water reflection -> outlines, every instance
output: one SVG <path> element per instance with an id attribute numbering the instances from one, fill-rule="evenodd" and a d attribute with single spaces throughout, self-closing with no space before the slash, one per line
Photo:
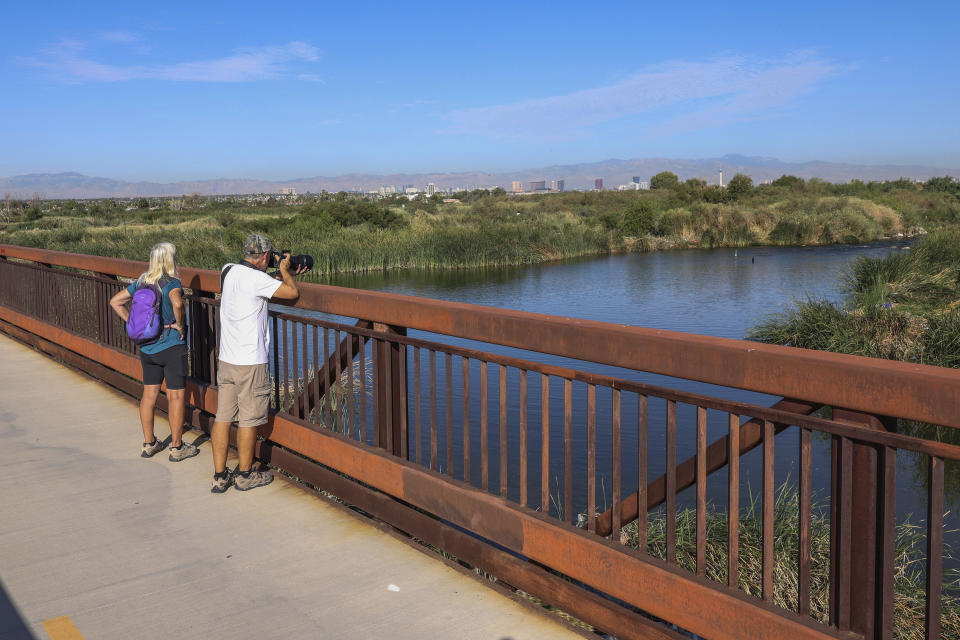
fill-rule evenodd
<path id="1" fill-rule="evenodd" d="M 432 271 L 398 271 L 342 275 L 324 279 L 329 284 L 639 326 L 738 339 L 766 315 L 784 310 L 794 301 L 808 296 L 837 300 L 842 297 L 840 274 L 854 258 L 865 255 L 879 257 L 908 246 L 906 242 L 853 246 L 692 250 L 614 256 L 525 267 Z M 538 355 L 536 360 L 764 406 L 770 405 L 778 399 L 755 393 L 595 365 Z M 925 513 L 925 470 L 916 468 L 914 456 L 899 456 L 898 509 L 902 517 L 911 512 L 915 521 Z M 663 472 L 663 401 L 650 403 L 650 477 Z M 681 406 L 678 416 L 677 446 L 680 461 L 695 451 L 694 408 Z M 598 398 L 598 470 L 610 466 L 609 399 Z M 815 443 L 815 465 L 820 473 L 820 495 L 828 495 L 829 444 L 826 439 Z M 528 389 L 528 425 L 540 425 L 540 393 L 538 376 L 531 376 Z M 743 485 L 759 488 L 759 448 L 743 458 Z M 479 450 L 479 401 L 473 379 L 474 393 L 470 400 L 471 450 Z M 798 476 L 792 454 L 777 458 L 776 475 L 778 483 Z M 708 492 L 719 505 L 725 504 L 725 471 L 711 475 Z M 523 357 L 523 350 L 493 347 L 445 337 L 443 342 Z M 715 440 L 726 432 L 725 416 L 712 410 L 709 414 L 709 441 Z M 510 379 L 508 424 L 518 421 L 517 381 Z M 560 425 L 561 390 L 550 390 L 551 423 Z M 490 405 L 490 447 L 499 440 L 497 406 Z M 796 438 L 789 430 L 777 438 L 777 451 L 793 451 Z M 948 480 L 948 502 L 955 511 L 960 495 L 960 481 Z M 558 468 L 562 459 L 562 443 L 550 441 L 551 468 Z M 539 485 L 539 468 L 533 463 L 527 469 L 531 489 Z M 636 449 L 635 434 L 625 428 L 623 450 Z M 453 364 L 453 389 L 463 388 L 459 361 Z M 636 410 L 624 404 L 624 424 L 636 423 Z M 463 401 L 459 390 L 450 398 L 458 420 Z M 491 459 L 491 487 L 498 487 L 498 460 Z M 518 470 L 509 460 L 511 493 L 515 491 Z M 488 386 L 498 388 L 496 367 L 489 367 Z M 539 442 L 539 428 L 530 428 L 530 450 Z M 437 409 L 442 426 L 447 398 L 439 397 Z M 574 419 L 583 423 L 582 404 L 574 403 Z M 463 467 L 460 448 L 454 455 L 456 473 Z M 444 380 L 446 363 L 439 357 L 438 378 Z M 516 446 L 512 434 L 508 441 L 511 456 L 515 456 Z M 423 433 L 420 447 L 429 448 L 429 434 Z M 423 396 L 421 409 L 426 417 L 429 399 Z M 629 478 L 632 461 L 626 458 L 624 470 Z M 426 333 L 410 332 L 415 337 L 435 338 Z M 575 468 L 575 477 L 585 476 L 585 469 Z M 530 492 L 531 504 L 539 502 L 536 492 Z M 480 473 L 476 465 L 471 468 L 471 477 Z"/>

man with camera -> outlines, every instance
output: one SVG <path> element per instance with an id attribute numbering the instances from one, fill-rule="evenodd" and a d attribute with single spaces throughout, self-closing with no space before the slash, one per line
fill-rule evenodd
<path id="1" fill-rule="evenodd" d="M 269 363 L 268 301 L 273 300 L 296 300 L 299 296 L 299 291 L 291 273 L 291 255 L 277 253 L 268 239 L 259 233 L 248 237 L 243 251 L 244 257 L 240 263 L 224 265 L 221 275 L 219 365 L 217 374 L 218 394 L 218 408 L 211 435 L 215 469 L 211 492 L 222 493 L 232 485 L 243 491 L 270 484 L 274 476 L 268 471 L 251 469 L 258 427 L 267 422 L 271 395 Z M 226 467 L 230 424 L 237 421 L 238 466 L 232 471 Z M 267 267 L 279 267 L 280 281 L 265 273 Z M 295 268 L 296 275 L 305 272 L 309 267 L 301 262 Z"/>

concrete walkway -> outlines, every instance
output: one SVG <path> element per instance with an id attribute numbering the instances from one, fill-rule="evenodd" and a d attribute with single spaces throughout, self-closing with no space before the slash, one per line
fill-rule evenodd
<path id="1" fill-rule="evenodd" d="M 215 495 L 208 492 L 212 465 L 209 442 L 201 446 L 200 456 L 180 463 L 168 462 L 166 451 L 150 459 L 139 459 L 141 435 L 136 405 L 126 397 L 59 364 L 0 334 L 0 581 L 0 638 L 106 639 L 193 638 L 399 638 L 528 639 L 583 638 L 558 622 L 481 584 L 479 580 L 280 479 L 264 489 Z M 157 417 L 158 437 L 169 434 L 165 417 Z"/>

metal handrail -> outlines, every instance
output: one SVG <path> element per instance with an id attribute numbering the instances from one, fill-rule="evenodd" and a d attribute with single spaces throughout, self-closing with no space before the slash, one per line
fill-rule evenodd
<path id="1" fill-rule="evenodd" d="M 960 370 L 653 329 L 422 298 L 302 282 L 295 307 L 334 314 L 576 359 L 797 399 L 855 410 L 960 428 Z M 0 245 L 0 257 L 16 258 L 134 278 L 146 268 L 143 262 Z M 189 289 L 219 292 L 219 275 L 216 271 L 181 268 L 181 280 Z"/>

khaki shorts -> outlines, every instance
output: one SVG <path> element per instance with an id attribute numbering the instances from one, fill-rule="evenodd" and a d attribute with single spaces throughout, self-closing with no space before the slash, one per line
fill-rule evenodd
<path id="1" fill-rule="evenodd" d="M 218 388 L 218 401 L 216 422 L 237 422 L 239 427 L 256 427 L 267 422 L 271 398 L 270 374 L 268 364 L 246 365 L 236 365 L 219 361 L 217 378 Z"/>

